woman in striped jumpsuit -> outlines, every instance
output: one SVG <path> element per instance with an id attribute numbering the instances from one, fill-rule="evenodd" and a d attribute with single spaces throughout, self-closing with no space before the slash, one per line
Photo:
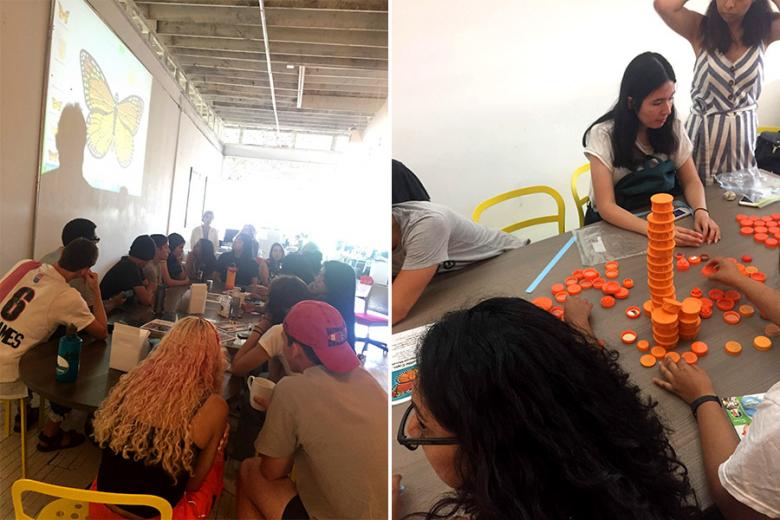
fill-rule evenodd
<path id="1" fill-rule="evenodd" d="M 716 174 L 748 168 L 756 165 L 754 156 L 757 122 L 756 109 L 763 82 L 763 59 L 767 46 L 780 38 L 780 14 L 772 12 L 769 0 L 712 0 L 705 15 L 684 8 L 686 0 L 654 0 L 654 6 L 667 25 L 690 42 L 696 55 L 693 83 L 691 89 L 692 105 L 686 128 L 694 147 L 693 153 L 699 175 L 706 184 L 712 184 Z M 780 9 L 780 0 L 771 1 Z"/>

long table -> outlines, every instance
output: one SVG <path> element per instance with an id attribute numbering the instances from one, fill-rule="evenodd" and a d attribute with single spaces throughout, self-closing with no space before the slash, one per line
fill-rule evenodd
<path id="1" fill-rule="evenodd" d="M 407 318 L 393 327 L 395 333 L 433 322 L 449 311 L 470 306 L 486 298 L 496 296 L 519 296 L 529 299 L 539 296 L 550 296 L 550 286 L 556 282 L 561 282 L 575 270 L 582 267 L 577 247 L 570 248 L 535 291 L 529 295 L 524 290 L 572 235 L 568 232 L 465 268 L 461 271 L 435 277 Z M 651 378 L 658 374 L 658 368 L 646 369 L 639 364 L 640 353 L 635 347 L 622 345 L 619 335 L 622 330 L 633 329 L 642 338 L 652 341 L 650 320 L 645 315 L 634 321 L 623 313 L 629 305 L 641 306 L 649 297 L 646 281 L 646 256 L 639 255 L 620 260 L 620 278 L 634 278 L 636 284 L 627 300 L 621 300 L 611 309 L 602 309 L 599 304 L 601 293 L 593 289 L 583 291 L 582 296 L 594 304 L 591 322 L 596 335 L 620 352 L 619 363 L 644 393 L 660 403 L 656 410 L 671 430 L 670 440 L 687 469 L 702 509 L 713 503 L 707 490 L 697 426 L 687 405 L 654 385 Z M 698 362 L 711 376 L 718 394 L 723 397 L 764 392 L 780 379 L 780 345 L 762 353 L 752 348 L 753 337 L 762 334 L 767 323 L 757 313 L 737 326 L 726 325 L 720 311 L 715 309 L 712 318 L 703 321 L 698 339 L 709 343 L 709 354 Z M 677 248 L 687 255 L 706 253 L 712 256 L 740 257 L 750 253 L 754 262 L 767 276 L 766 285 L 780 287 L 778 272 L 778 251 L 768 249 L 739 234 L 735 218 L 738 213 L 765 215 L 779 210 L 770 206 L 761 210 L 743 207 L 722 199 L 722 190 L 708 186 L 706 193 L 711 216 L 720 225 L 723 239 L 717 244 L 695 248 Z M 427 510 L 439 495 L 449 490 L 436 476 L 424 457 L 423 450 L 410 451 L 395 442 L 395 434 L 407 404 L 399 404 L 392 408 L 393 472 L 402 474 L 405 488 L 400 505 L 401 514 Z M 697 265 L 688 271 L 674 273 L 678 298 L 684 297 L 696 286 L 706 291 L 719 286 L 703 278 Z M 729 357 L 722 348 L 727 340 L 738 340 L 744 347 L 739 357 Z M 677 223 L 692 228 L 694 219 L 688 217 Z M 677 352 L 688 350 L 689 342 L 681 342 Z"/>

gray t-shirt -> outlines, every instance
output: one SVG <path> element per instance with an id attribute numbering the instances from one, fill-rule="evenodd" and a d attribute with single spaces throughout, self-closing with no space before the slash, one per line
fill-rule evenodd
<path id="1" fill-rule="evenodd" d="M 269 457 L 287 457 L 294 455 L 296 486 L 301 500 L 310 517 L 321 519 L 383 519 L 387 517 L 387 483 L 388 470 L 387 447 L 387 395 L 370 373 L 359 367 L 346 374 L 332 374 L 320 366 L 307 368 L 302 374 L 282 378 L 275 388 L 263 427 L 254 446 L 258 452 Z"/>
<path id="2" fill-rule="evenodd" d="M 438 265 L 438 273 L 459 269 L 470 263 L 494 257 L 506 251 L 521 247 L 529 243 L 529 239 L 521 239 L 510 234 L 474 223 L 445 206 L 427 201 L 412 201 L 394 205 L 392 209 L 393 220 L 400 226 L 401 237 L 397 248 L 393 250 L 393 273 L 397 274 L 401 270 L 416 270 Z"/>
<path id="3" fill-rule="evenodd" d="M 69 285 L 77 290 L 90 308 L 94 307 L 95 301 L 95 296 L 90 288 L 86 284 L 86 280 L 80 277 L 74 279 L 69 282 Z M 60 247 L 41 258 L 39 262 L 52 265 L 59 261 L 64 247 Z"/>

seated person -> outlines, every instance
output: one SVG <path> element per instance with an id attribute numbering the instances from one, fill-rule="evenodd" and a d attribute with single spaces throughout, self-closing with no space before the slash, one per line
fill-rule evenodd
<path id="1" fill-rule="evenodd" d="M 698 518 L 694 493 L 684 465 L 679 461 L 654 410 L 655 403 L 641 394 L 617 362 L 617 352 L 599 347 L 589 326 L 590 303 L 573 296 L 565 302 L 565 323 L 521 298 L 490 298 L 469 309 L 449 313 L 429 329 L 418 346 L 416 383 L 410 404 L 399 426 L 398 439 L 409 450 L 420 446 L 438 477 L 454 490 L 421 515 L 427 518 L 448 518 L 464 516 L 456 512 L 468 512 L 467 518 L 646 519 Z"/>
<path id="2" fill-rule="evenodd" d="M 356 275 L 352 267 L 345 263 L 337 261 L 328 261 L 323 264 L 321 271 L 309 286 L 311 293 L 317 298 L 328 303 L 339 311 L 347 327 L 348 341 L 354 348 L 355 336 L 355 303 Z"/>
<path id="3" fill-rule="evenodd" d="M 470 263 L 494 257 L 502 253 L 528 244 L 530 242 L 504 232 L 491 229 L 468 220 L 445 206 L 425 201 L 411 201 L 394 205 L 392 209 L 392 254 L 394 279 L 392 283 L 392 319 L 394 324 L 405 318 L 435 274 L 459 269 Z"/>
<path id="4" fill-rule="evenodd" d="M 672 67 L 664 57 L 656 53 L 646 52 L 634 58 L 625 71 L 621 85 L 619 99 L 614 107 L 590 126 L 583 137 L 584 152 L 590 163 L 592 182 L 589 207 L 585 219 L 586 225 L 603 219 L 614 225 L 643 235 L 647 233 L 647 221 L 630 213 L 650 205 L 650 196 L 663 192 L 677 195 L 682 191 L 687 202 L 694 210 L 694 230 L 675 226 L 675 240 L 679 246 L 699 246 L 716 242 L 720 237 L 719 227 L 710 217 L 706 205 L 704 189 L 692 158 L 692 144 L 676 114 L 673 102 L 676 86 L 676 78 Z"/>
<path id="5" fill-rule="evenodd" d="M 179 233 L 171 233 L 168 237 L 168 243 L 170 251 L 166 261 L 167 271 L 172 281 L 183 281 L 187 283 L 174 285 L 187 285 L 191 284 L 186 275 L 183 263 L 185 240 Z"/>
<path id="6" fill-rule="evenodd" d="M 283 246 L 279 243 L 274 243 L 270 249 L 268 258 L 266 260 L 267 272 L 268 280 L 262 284 L 268 286 L 273 279 L 280 274 L 282 262 L 285 256 L 285 251 Z"/>
<path id="7" fill-rule="evenodd" d="M 251 249 L 251 237 L 245 234 L 238 234 L 233 241 L 232 250 L 221 255 L 218 260 L 217 265 L 217 270 L 222 281 L 226 282 L 227 271 L 229 267 L 233 266 L 237 269 L 235 283 L 236 287 L 248 287 L 256 285 L 259 277 L 259 268 Z"/>
<path id="8" fill-rule="evenodd" d="M 96 275 L 91 269 L 98 257 L 98 249 L 94 242 L 83 238 L 77 238 L 63 248 L 60 258 L 52 265 L 27 260 L 17 263 L 0 281 L 0 388 L 0 399 L 19 399 L 27 396 L 27 388 L 19 378 L 19 363 L 23 354 L 48 339 L 58 327 L 73 324 L 77 330 L 85 332 L 98 339 L 105 339 L 107 335 L 107 320 Z M 60 428 L 64 415 L 70 410 L 52 402 L 50 418 L 39 436 L 39 451 L 49 451 L 76 446 L 84 442 L 84 436 L 72 431 L 63 432 Z M 90 310 L 78 291 L 68 284 L 77 277 L 83 278 L 91 293 L 95 295 L 94 314 Z M 53 367 L 51 373 L 54 378 Z"/>
<path id="9" fill-rule="evenodd" d="M 780 392 L 780 382 L 773 385 L 767 392 L 752 421 L 746 437 L 740 441 L 717 396 L 713 384 L 705 370 L 698 365 L 689 365 L 683 360 L 676 364 L 667 359 L 660 366 L 661 377 L 653 379 L 657 385 L 675 394 L 691 406 L 698 424 L 705 473 L 710 495 L 724 518 L 780 518 Z M 718 269 L 709 279 L 738 290 L 775 324 L 780 324 L 780 292 L 741 274 L 735 263 L 718 258 L 710 263 Z"/>
<path id="10" fill-rule="evenodd" d="M 284 256 L 281 262 L 280 274 L 294 276 L 298 277 L 307 284 L 312 282 L 318 272 L 313 270 L 311 261 L 298 252 L 295 252 Z"/>
<path id="11" fill-rule="evenodd" d="M 203 283 L 207 281 L 216 279 L 217 261 L 214 252 L 213 244 L 208 239 L 200 239 L 192 250 L 188 255 L 185 265 L 185 269 L 187 276 L 192 283 Z"/>
<path id="12" fill-rule="evenodd" d="M 95 414 L 94 424 L 94 438 L 102 450 L 100 466 L 92 489 L 118 493 L 157 495 L 168 501 L 174 510 L 174 518 L 205 518 L 222 491 L 224 462 L 223 449 L 227 434 L 228 405 L 221 396 L 225 372 L 225 360 L 215 327 L 205 319 L 187 316 L 176 323 L 153 352 L 114 386 Z M 158 515 L 155 509 L 142 506 L 108 506 L 90 503 L 90 518 L 151 518 Z"/>
<path id="13" fill-rule="evenodd" d="M 283 352 L 292 370 L 302 375 L 283 378 L 276 386 L 267 408 L 265 424 L 255 444 L 259 457 L 244 460 L 241 466 L 237 488 L 237 516 L 242 519 L 263 518 L 325 518 L 352 519 L 385 518 L 387 513 L 387 395 L 373 377 L 362 367 L 347 340 L 346 329 L 338 311 L 324 302 L 304 301 L 293 307 L 285 318 L 284 327 L 288 340 Z M 295 483 L 288 477 L 295 463 Z"/>
<path id="14" fill-rule="evenodd" d="M 65 246 L 77 238 L 83 238 L 98 243 L 100 239 L 96 235 L 96 224 L 87 219 L 81 218 L 77 218 L 66 223 L 62 230 L 61 236 L 62 246 L 42 257 L 39 262 L 53 265 L 59 260 Z M 82 297 L 91 308 L 94 304 L 94 295 L 88 290 L 84 277 L 77 277 L 72 280 L 70 284 L 79 291 Z"/>
<path id="15" fill-rule="evenodd" d="M 311 271 L 316 274 L 315 275 L 319 273 L 322 267 L 322 263 L 323 255 L 316 243 L 312 242 L 305 243 L 298 252 L 309 262 Z"/>
<path id="16" fill-rule="evenodd" d="M 155 244 L 155 255 L 153 259 L 145 265 L 143 270 L 145 278 L 151 283 L 168 287 L 182 286 L 191 285 L 191 281 L 182 279 L 176 279 L 171 276 L 168 270 L 168 260 L 171 254 L 171 250 L 167 236 L 160 234 L 152 234 L 151 237 Z M 180 254 L 183 254 L 183 241 L 179 246 Z M 179 234 L 179 237 L 183 239 Z"/>
<path id="17" fill-rule="evenodd" d="M 156 252 L 155 243 L 149 235 L 140 235 L 133 242 L 127 256 L 123 256 L 105 275 L 100 285 L 101 292 L 105 297 L 110 298 L 118 294 L 132 291 L 129 301 L 135 301 L 141 305 L 150 306 L 154 305 L 154 297 L 157 285 L 144 278 L 143 267 L 155 257 Z"/>

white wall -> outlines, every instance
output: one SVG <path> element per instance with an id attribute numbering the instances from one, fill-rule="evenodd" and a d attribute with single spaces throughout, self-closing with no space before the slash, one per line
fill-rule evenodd
<path id="1" fill-rule="evenodd" d="M 651 0 L 604 0 L 539 2 L 504 0 L 476 3 L 463 0 L 395 0 L 392 11 L 391 68 L 393 158 L 401 160 L 420 177 L 433 199 L 469 216 L 478 202 L 510 189 L 537 184 L 551 185 L 563 195 L 567 208 L 567 230 L 578 225 L 568 183 L 573 170 L 585 162 L 580 141 L 586 127 L 611 107 L 617 97 L 625 65 L 637 54 L 649 50 L 660 52 L 671 62 L 677 75 L 677 107 L 683 118 L 688 114 L 694 54 L 688 42 L 668 29 L 654 11 Z M 780 126 L 780 42 L 767 52 L 766 79 L 759 114 L 760 124 Z M 539 215 L 539 208 L 527 203 L 515 206 L 524 216 Z M 706 0 L 692 0 L 688 5 L 700 11 L 707 7 Z M 540 225 L 538 232 L 551 235 L 555 228 Z"/>
<path id="2" fill-rule="evenodd" d="M 221 145 L 181 97 L 178 88 L 114 2 L 106 0 L 91 0 L 90 4 L 154 76 L 150 106 L 150 119 L 144 177 L 143 194 L 139 199 L 106 192 L 94 192 L 85 196 L 85 200 L 57 197 L 56 185 L 44 192 L 39 205 L 38 228 L 33 246 L 33 227 L 38 165 L 39 132 L 46 60 L 50 2 L 45 0 L 0 0 L 0 147 L 0 272 L 5 271 L 20 258 L 42 255 L 58 246 L 62 224 L 77 216 L 91 217 L 98 225 L 101 254 L 97 267 L 98 272 L 103 272 L 128 250 L 134 237 L 143 233 L 167 232 L 169 221 L 173 222 L 186 197 L 186 179 L 181 190 L 181 171 L 185 170 L 188 178 L 190 165 L 204 171 L 218 172 L 221 166 Z M 95 203 L 91 209 L 79 208 L 79 214 L 71 213 L 78 203 Z"/>

